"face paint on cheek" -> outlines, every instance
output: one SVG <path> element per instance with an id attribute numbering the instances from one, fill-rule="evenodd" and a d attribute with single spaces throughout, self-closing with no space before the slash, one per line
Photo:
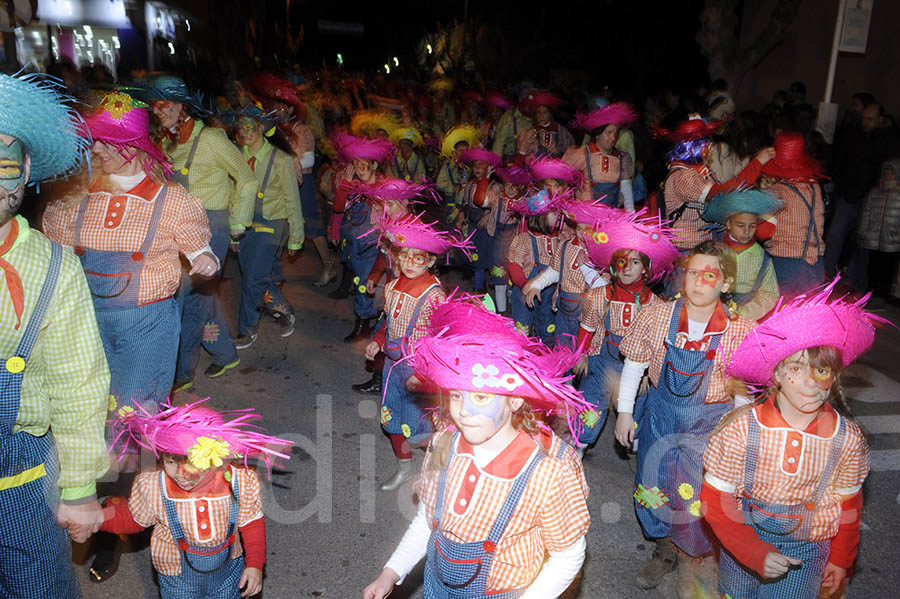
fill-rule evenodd
<path id="1" fill-rule="evenodd" d="M 9 145 L 0 142 L 0 187 L 11 193 L 25 184 L 25 148 L 21 141 L 17 139 L 13 139 Z"/>
<path id="2" fill-rule="evenodd" d="M 473 394 L 470 393 L 465 395 L 464 403 L 464 407 L 467 414 L 475 416 L 482 416 L 489 419 L 498 427 L 501 425 L 505 416 L 504 404 L 502 396 L 492 395 L 488 401 L 477 401 L 473 398 Z"/>
<path id="3" fill-rule="evenodd" d="M 810 367 L 810 376 L 819 388 L 825 390 L 830 390 L 834 383 L 835 375 L 831 368 L 821 368 L 822 372 L 820 372 L 820 368 Z"/>
<path id="4" fill-rule="evenodd" d="M 720 268 L 713 268 L 708 265 L 704 265 L 704 267 L 697 273 L 701 284 L 715 288 L 722 276 Z"/>

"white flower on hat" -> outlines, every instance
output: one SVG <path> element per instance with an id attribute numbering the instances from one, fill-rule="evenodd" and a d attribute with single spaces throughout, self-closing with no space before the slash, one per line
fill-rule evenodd
<path id="1" fill-rule="evenodd" d="M 472 380 L 473 385 L 480 389 L 485 386 L 492 387 L 496 387 L 501 386 L 501 381 L 497 376 L 499 373 L 499 369 L 495 366 L 490 364 L 485 366 L 480 363 L 477 363 L 472 366 L 472 371 L 475 375 Z"/>
<path id="2" fill-rule="evenodd" d="M 524 382 L 518 374 L 514 373 L 504 373 L 500 378 L 500 386 L 511 392 L 518 387 L 524 384 Z"/>

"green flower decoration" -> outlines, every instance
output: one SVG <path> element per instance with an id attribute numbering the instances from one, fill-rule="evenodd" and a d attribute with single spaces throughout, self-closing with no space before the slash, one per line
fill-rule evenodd
<path id="1" fill-rule="evenodd" d="M 596 410 L 592 409 L 586 409 L 579 414 L 579 417 L 586 426 L 590 428 L 595 428 L 598 424 L 600 420 L 600 414 Z"/>
<path id="2" fill-rule="evenodd" d="M 385 425 L 392 420 L 392 413 L 390 409 L 386 406 L 382 406 L 381 413 L 381 421 L 382 425 Z"/>
<path id="3" fill-rule="evenodd" d="M 669 496 L 657 487 L 653 487 L 649 489 L 645 488 L 642 484 L 639 483 L 633 494 L 634 499 L 644 508 L 657 509 L 669 502 Z"/>

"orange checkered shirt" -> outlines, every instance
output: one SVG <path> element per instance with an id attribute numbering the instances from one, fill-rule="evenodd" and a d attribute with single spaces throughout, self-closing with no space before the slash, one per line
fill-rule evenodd
<path id="1" fill-rule="evenodd" d="M 530 274 L 531 270 L 535 265 L 531 242 L 531 236 L 536 238 L 538 250 L 538 260 L 540 266 L 550 266 L 558 250 L 558 237 L 554 235 L 536 235 L 527 231 L 516 235 L 510 245 L 508 255 L 508 261 L 520 265 L 526 277 Z"/>
<path id="2" fill-rule="evenodd" d="M 408 341 L 411 342 L 423 337 L 434 309 L 444 301 L 446 294 L 440 286 L 440 281 L 432 275 L 426 274 L 414 280 L 403 277 L 391 280 L 385 286 L 385 313 L 388 317 L 387 324 L 391 338 L 400 339 L 406 335 L 406 331 L 413 317 L 421 296 L 433 283 L 439 286 L 430 290 Z M 401 289 L 396 289 L 400 282 L 404 283 Z"/>
<path id="3" fill-rule="evenodd" d="M 576 236 L 566 241 L 560 242 L 559 251 L 554 255 L 551 267 L 560 274 L 560 280 L 554 295 L 555 304 L 561 290 L 570 293 L 583 294 L 586 290 L 587 285 L 580 269 L 582 262 L 580 258 L 582 253 L 582 249 Z M 562 264 L 564 252 L 566 263 Z"/>
<path id="4" fill-rule="evenodd" d="M 710 438 L 704 453 L 705 481 L 723 493 L 734 494 L 740 501 L 744 494 L 744 464 L 748 440 L 749 418 L 755 418 L 760 425 L 761 431 L 758 462 L 753 485 L 753 498 L 763 502 L 784 505 L 796 505 L 806 503 L 812 498 L 827 461 L 840 417 L 827 403 L 824 411 L 805 431 L 798 431 L 785 422 L 771 397 L 729 424 Z M 858 425 L 848 420 L 847 434 L 838 466 L 815 512 L 810 541 L 828 540 L 837 534 L 841 517 L 841 495 L 854 495 L 859 491 L 868 473 L 868 447 Z"/>
<path id="5" fill-rule="evenodd" d="M 488 591 L 501 591 L 527 588 L 542 567 L 547 551 L 559 552 L 569 547 L 588 531 L 590 520 L 582 477 L 580 481 L 571 467 L 553 458 L 544 458 L 535 470 L 495 550 L 487 584 Z M 444 498 L 442 534 L 455 541 L 463 543 L 485 541 L 516 478 L 537 452 L 547 450 L 521 430 L 515 439 L 502 453 L 482 470 L 474 463 L 473 447 L 460 437 L 457 443 L 456 455 L 449 465 Z M 424 465 L 420 496 L 425 506 L 427 518 L 433 530 L 436 498 L 440 471 L 429 472 L 429 462 L 434 457 L 430 446 Z M 442 435 L 453 434 L 444 430 L 433 437 L 432 446 Z"/>
<path id="6" fill-rule="evenodd" d="M 608 308 L 610 315 L 610 332 L 614 334 L 624 336 L 636 321 L 638 312 L 634 312 L 637 304 L 608 299 L 607 295 L 610 290 L 608 286 L 592 288 L 586 292 L 580 319 L 581 328 L 594 333 L 588 353 L 589 356 L 595 356 L 600 354 L 605 334 L 605 313 Z M 664 301 L 654 294 L 650 294 L 650 301 L 642 306 L 641 311 Z"/>
<path id="7" fill-rule="evenodd" d="M 777 221 L 774 235 L 765 245 L 771 255 L 784 258 L 803 258 L 808 264 L 813 264 L 824 254 L 825 246 L 823 239 L 824 219 L 824 204 L 820 185 L 813 183 L 790 182 L 800 193 L 799 195 L 784 182 L 777 182 L 766 189 L 777 196 L 783 203 L 783 208 L 775 214 Z M 811 212 L 815 227 L 809 234 L 808 241 L 807 234 L 811 217 Z M 808 201 L 812 206 L 812 212 L 807 204 Z"/>
<path id="8" fill-rule="evenodd" d="M 664 192 L 666 210 L 670 213 L 687 202 L 698 203 L 706 203 L 708 194 L 715 182 L 706 167 L 699 166 L 695 167 L 682 165 L 671 168 L 665 181 Z M 674 242 L 679 249 L 689 250 L 698 244 L 712 238 L 710 231 L 701 231 L 700 228 L 706 224 L 700 217 L 698 210 L 689 207 L 685 209 L 681 216 L 672 226 L 680 231 L 678 237 Z"/>
<path id="9" fill-rule="evenodd" d="M 190 254 L 200 251 L 209 244 L 211 237 L 206 211 L 200 201 L 178 183 L 168 183 L 166 199 L 158 229 L 144 260 L 138 298 L 140 306 L 171 297 L 179 287 L 181 272 L 179 253 Z M 140 249 L 149 225 L 156 195 L 161 186 L 145 177 L 137 186 L 129 191 L 114 194 L 99 189 L 99 181 L 91 188 L 81 233 L 81 241 L 84 247 L 100 251 L 119 252 L 136 252 Z M 45 212 L 42 223 L 45 235 L 66 246 L 74 246 L 74 229 L 80 201 L 50 202 Z"/>
<path id="10" fill-rule="evenodd" d="M 151 555 L 154 568 L 161 574 L 171 576 L 181 575 L 181 556 L 168 525 L 163 500 L 163 493 L 175 503 L 177 513 L 188 543 L 200 546 L 216 546 L 226 541 L 228 533 L 228 512 L 230 497 L 228 492 L 211 496 L 195 496 L 179 488 L 169 477 L 162 474 L 166 489 L 160 484 L 161 470 L 140 474 L 136 477 L 128 503 L 133 518 L 140 525 L 154 528 L 151 538 Z M 255 472 L 247 468 L 230 466 L 230 471 L 240 484 L 239 514 L 236 529 L 263 517 L 258 478 Z M 242 556 L 241 543 L 236 541 L 232 547 L 231 558 Z"/>
<path id="11" fill-rule="evenodd" d="M 626 152 L 609 154 L 603 154 L 592 141 L 588 146 L 593 183 L 610 182 L 614 183 L 623 180 L 633 179 L 634 174 L 634 165 L 631 155 Z M 568 149 L 562 157 L 563 161 L 582 172 L 584 176 L 577 195 L 581 201 L 592 201 L 592 183 L 587 174 L 584 146 L 577 146 Z"/>
<path id="12" fill-rule="evenodd" d="M 636 321 L 620 345 L 620 352 L 631 361 L 641 363 L 649 363 L 649 375 L 652 385 L 657 386 L 666 353 L 665 341 L 668 333 L 669 325 L 676 303 L 661 301 L 643 310 L 638 315 Z M 725 367 L 727 361 L 750 331 L 756 327 L 756 322 L 739 316 L 732 320 L 728 319 L 720 302 L 709 323 L 699 351 L 706 351 L 713 334 L 722 332 L 722 338 L 711 369 L 705 403 L 716 403 L 730 401 L 725 384 L 726 380 Z M 676 338 L 676 346 L 683 349 L 688 341 L 686 333 L 677 333 Z M 683 312 L 682 323 L 686 317 Z"/>

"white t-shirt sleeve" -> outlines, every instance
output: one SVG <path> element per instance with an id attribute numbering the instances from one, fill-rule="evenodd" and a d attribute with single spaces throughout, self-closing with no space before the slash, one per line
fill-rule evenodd
<path id="1" fill-rule="evenodd" d="M 431 534 L 431 530 L 428 524 L 425 509 L 424 502 L 420 502 L 417 513 L 397 547 L 385 566 L 398 574 L 399 578 L 397 585 L 401 584 L 409 573 L 426 554 L 428 542 Z"/>
<path id="2" fill-rule="evenodd" d="M 555 599 L 566 590 L 575 578 L 582 566 L 585 559 L 586 541 L 583 535 L 570 546 L 559 552 L 549 552 L 549 557 L 532 583 L 523 595 L 521 599 Z"/>

